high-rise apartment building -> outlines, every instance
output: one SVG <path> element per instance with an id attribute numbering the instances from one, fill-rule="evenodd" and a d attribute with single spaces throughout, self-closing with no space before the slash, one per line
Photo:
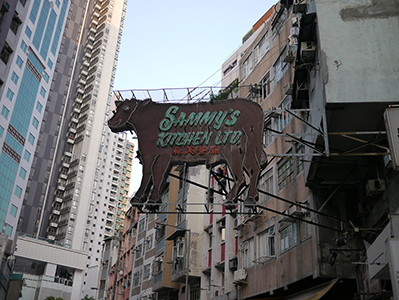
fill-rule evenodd
<path id="1" fill-rule="evenodd" d="M 70 4 L 69 0 L 59 1 L 37 0 L 33 1 L 1 1 L 1 19 L 5 21 L 2 25 L 2 35 L 6 35 L 1 51 L 0 69 L 2 84 L 0 92 L 1 96 L 0 137 L 1 150 L 0 159 L 0 227 L 4 233 L 13 238 L 16 232 L 19 216 L 23 208 L 23 201 L 26 190 L 29 186 L 28 182 L 37 146 L 41 139 L 40 130 L 44 122 L 48 120 L 48 114 L 46 110 L 47 100 L 50 92 L 61 41 L 61 36 L 65 25 L 67 14 Z"/>
<path id="2" fill-rule="evenodd" d="M 98 1 L 40 0 L 24 1 L 1 1 L 2 28 L 8 26 L 8 33 L 1 51 L 1 118 L 0 139 L 2 151 L 0 155 L 1 209 L 0 224 L 6 234 L 13 237 L 17 230 L 39 238 L 43 238 L 76 250 L 87 252 L 87 257 L 81 293 L 95 296 L 95 291 L 89 288 L 96 286 L 102 240 L 121 230 L 128 197 L 131 165 L 133 157 L 133 145 L 128 142 L 126 134 L 112 135 L 106 123 L 112 108 L 112 90 L 127 1 L 120 0 Z"/>

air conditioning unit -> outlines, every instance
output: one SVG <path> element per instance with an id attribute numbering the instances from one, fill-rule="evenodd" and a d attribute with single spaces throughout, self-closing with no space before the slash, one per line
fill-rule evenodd
<path id="1" fill-rule="evenodd" d="M 225 223 L 221 221 L 222 222 L 218 222 L 218 229 L 220 229 L 220 230 L 224 228 L 225 228 Z"/>
<path id="2" fill-rule="evenodd" d="M 157 298 L 157 293 L 151 293 L 150 295 L 149 293 L 148 299 L 151 300 L 156 300 Z"/>
<path id="3" fill-rule="evenodd" d="M 290 213 L 290 215 L 297 217 L 303 217 L 305 215 L 306 211 L 302 208 L 296 205 L 292 205 L 294 206 L 291 206 L 289 211 Z"/>
<path id="4" fill-rule="evenodd" d="M 238 285 L 246 284 L 247 280 L 247 274 L 245 270 L 246 269 L 239 269 L 235 271 L 234 274 L 233 284 Z"/>
<path id="5" fill-rule="evenodd" d="M 251 93 L 260 94 L 261 92 L 261 85 L 256 83 L 251 83 L 249 86 L 249 92 Z"/>
<path id="6" fill-rule="evenodd" d="M 270 107 L 268 110 L 266 115 L 269 117 L 273 118 L 277 118 L 282 114 L 279 112 L 277 112 L 277 108 L 275 107 Z"/>
<path id="7" fill-rule="evenodd" d="M 236 269 L 238 264 L 237 259 L 233 259 L 229 261 L 229 269 Z"/>
<path id="8" fill-rule="evenodd" d="M 386 184 L 384 179 L 375 179 L 373 180 L 368 180 L 366 186 L 367 195 L 372 195 L 381 193 L 386 190 Z"/>
<path id="9" fill-rule="evenodd" d="M 301 59 L 305 62 L 309 62 L 314 60 L 316 56 L 316 43 L 314 42 L 301 42 Z"/>
<path id="10" fill-rule="evenodd" d="M 242 216 L 238 215 L 237 216 L 234 220 L 234 225 L 233 229 L 235 230 L 239 230 L 243 228 L 245 224 L 243 221 L 243 220 Z"/>
<path id="11" fill-rule="evenodd" d="M 148 236 L 144 239 L 147 241 L 151 241 L 152 239 L 152 237 L 150 236 Z"/>
<path id="12" fill-rule="evenodd" d="M 164 259 L 160 256 L 158 257 L 156 257 L 154 261 L 157 262 L 162 262 L 163 260 Z"/>
<path id="13" fill-rule="evenodd" d="M 306 13 L 307 9 L 307 5 L 306 0 L 294 0 L 293 7 L 293 13 Z"/>
<path id="14" fill-rule="evenodd" d="M 290 32 L 290 34 L 294 36 L 298 36 L 300 31 L 299 27 L 291 27 Z"/>
<path id="15" fill-rule="evenodd" d="M 284 91 L 286 95 L 292 95 L 293 90 L 292 85 L 293 84 L 289 83 L 284 86 Z"/>

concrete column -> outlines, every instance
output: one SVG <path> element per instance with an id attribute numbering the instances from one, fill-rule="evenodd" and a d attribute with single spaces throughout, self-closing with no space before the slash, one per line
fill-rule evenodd
<path id="1" fill-rule="evenodd" d="M 73 284 L 72 288 L 71 299 L 81 299 L 82 297 L 81 292 L 83 280 L 83 272 L 84 271 L 75 269 L 75 271 L 73 275 Z"/>

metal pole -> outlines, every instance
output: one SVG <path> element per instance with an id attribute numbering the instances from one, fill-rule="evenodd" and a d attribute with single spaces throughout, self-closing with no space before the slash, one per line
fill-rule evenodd
<path id="1" fill-rule="evenodd" d="M 188 284 L 189 274 L 189 262 L 190 254 L 191 236 L 191 229 L 186 229 L 188 232 L 187 253 L 187 255 L 186 260 L 187 258 L 186 267 L 186 281 L 185 286 L 186 284 L 185 291 L 185 300 L 188 300 L 189 288 Z"/>

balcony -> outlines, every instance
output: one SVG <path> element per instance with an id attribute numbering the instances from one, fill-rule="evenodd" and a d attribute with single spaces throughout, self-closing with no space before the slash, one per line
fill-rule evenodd
<path id="1" fill-rule="evenodd" d="M 67 179 L 67 175 L 62 173 L 59 175 L 59 178 L 66 180 Z"/>
<path id="2" fill-rule="evenodd" d="M 65 156 L 70 157 L 72 156 L 72 153 L 67 151 L 65 151 L 64 154 Z"/>
<path id="3" fill-rule="evenodd" d="M 50 227 L 57 228 L 58 226 L 58 224 L 54 222 L 50 222 L 49 226 L 50 224 Z"/>
<path id="4" fill-rule="evenodd" d="M 68 184 L 65 186 L 65 189 L 66 191 L 71 189 L 75 187 L 75 182 L 72 182 Z"/>
<path id="5" fill-rule="evenodd" d="M 76 129 L 73 127 L 69 127 L 68 129 L 69 133 L 76 134 Z"/>
<path id="6" fill-rule="evenodd" d="M 67 207 L 62 208 L 60 211 L 61 214 L 65 214 L 70 212 L 71 208 L 70 206 L 65 206 Z"/>
<path id="7" fill-rule="evenodd" d="M 72 116 L 71 119 L 71 123 L 76 123 L 74 124 L 78 123 L 78 118 L 76 116 Z"/>
<path id="8" fill-rule="evenodd" d="M 65 187 L 63 185 L 59 184 L 57 187 L 57 189 L 61 191 L 65 191 Z"/>
<path id="9" fill-rule="evenodd" d="M 60 203 L 64 202 L 63 201 L 62 198 L 61 198 L 57 196 L 55 198 L 55 202 Z"/>
<path id="10" fill-rule="evenodd" d="M 64 225 L 68 224 L 69 219 L 67 218 L 65 219 L 64 219 L 58 222 L 58 224 L 61 228 L 61 226 L 66 226 Z"/>
<path id="11" fill-rule="evenodd" d="M 53 207 L 52 213 L 55 215 L 60 215 L 60 211 L 58 209 L 54 208 Z"/>
<path id="12" fill-rule="evenodd" d="M 67 143 L 73 145 L 74 143 L 74 138 L 70 136 L 67 138 Z"/>
<path id="13" fill-rule="evenodd" d="M 80 160 L 78 159 L 80 158 L 75 158 L 77 159 L 72 160 L 70 164 L 71 168 L 72 168 L 77 165 L 78 165 Z"/>
<path id="14" fill-rule="evenodd" d="M 56 239 L 61 239 L 65 238 L 66 234 L 66 232 L 61 232 L 63 233 L 56 234 Z"/>

